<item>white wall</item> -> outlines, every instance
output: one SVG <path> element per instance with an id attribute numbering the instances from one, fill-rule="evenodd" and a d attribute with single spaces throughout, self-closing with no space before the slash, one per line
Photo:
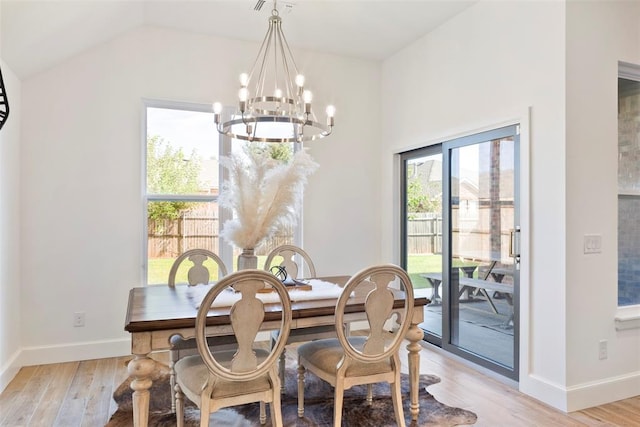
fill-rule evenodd
<path id="1" fill-rule="evenodd" d="M 528 177 L 530 188 L 521 187 L 523 208 L 521 219 L 523 232 L 523 261 L 521 273 L 521 328 L 520 389 L 560 408 L 564 404 L 562 385 L 565 381 L 564 282 L 564 132 L 564 5 L 557 2 L 480 2 L 385 63 L 383 73 L 383 102 L 394 126 L 383 130 L 383 140 L 389 145 L 382 158 L 390 174 L 391 152 L 439 141 L 513 120 L 524 121 L 529 119 L 527 109 L 531 108 L 530 135 L 522 135 L 524 143 L 530 137 L 530 153 L 524 145 L 520 165 L 531 165 L 531 171 Z M 389 247 L 395 236 L 388 234 L 383 238 L 383 247 Z"/>
<path id="2" fill-rule="evenodd" d="M 207 103 L 217 99 L 231 104 L 236 100 L 238 74 L 250 66 L 259 45 L 155 28 L 141 28 L 90 50 L 50 70 L 23 82 L 23 118 L 25 124 L 22 137 L 22 256 L 25 261 L 22 273 L 23 309 L 21 333 L 24 347 L 21 360 L 25 365 L 129 353 L 129 336 L 123 329 L 128 289 L 142 284 L 143 208 L 141 193 L 141 97 Z M 305 202 L 305 245 L 321 274 L 350 273 L 379 259 L 377 170 L 379 138 L 378 107 L 379 64 L 307 52 L 293 52 L 319 105 L 334 103 L 337 107 L 336 128 L 332 137 L 310 144 L 312 154 L 321 166 L 310 179 Z M 86 328 L 72 327 L 72 312 L 86 311 Z"/>
<path id="3" fill-rule="evenodd" d="M 393 197 L 398 178 L 394 173 L 393 154 L 514 120 L 523 120 L 529 131 L 523 137 L 522 161 L 523 185 L 521 189 L 524 245 L 521 290 L 520 390 L 559 409 L 570 411 L 638 394 L 639 357 L 638 330 L 615 332 L 614 323 L 616 288 L 616 162 L 617 148 L 615 92 L 618 59 L 638 62 L 638 3 L 596 2 L 565 2 L 505 2 L 481 1 L 384 63 L 382 81 L 383 125 L 383 200 Z M 398 257 L 397 230 L 387 226 L 398 221 L 391 206 L 382 213 L 384 258 Z M 590 258 L 582 255 L 582 234 L 603 233 L 603 255 Z M 599 362 L 597 342 L 601 339 L 609 339 L 609 361 Z"/>
<path id="4" fill-rule="evenodd" d="M 618 60 L 640 64 L 640 2 L 594 2 L 572 1 L 567 4 L 567 103 L 566 121 L 567 233 L 567 367 L 568 408 L 572 410 L 595 405 L 604 400 L 615 400 L 640 393 L 640 329 L 616 331 L 614 322 L 617 306 L 617 167 L 618 163 L 617 88 Z M 602 254 L 583 255 L 583 238 L 585 234 L 602 234 Z M 609 356 L 606 360 L 598 360 L 598 342 L 607 339 Z"/>
<path id="5" fill-rule="evenodd" d="M 20 218 L 19 213 L 20 195 L 19 191 L 20 159 L 21 90 L 20 81 L 4 61 L 0 60 L 0 65 L 10 109 L 9 115 L 0 133 L 0 392 L 4 389 L 19 369 L 18 357 L 21 343 L 20 264 Z"/>

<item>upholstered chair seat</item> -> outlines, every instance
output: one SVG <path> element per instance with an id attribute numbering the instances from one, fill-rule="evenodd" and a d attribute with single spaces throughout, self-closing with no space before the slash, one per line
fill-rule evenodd
<path id="1" fill-rule="evenodd" d="M 318 376 L 324 379 L 324 376 L 335 377 L 340 360 L 344 357 L 344 352 L 337 338 L 331 338 L 308 342 L 299 346 L 297 350 L 299 356 L 314 366 L 319 371 L 315 371 Z M 389 358 L 379 362 L 366 364 L 355 364 L 348 367 L 344 376 L 363 376 L 387 373 L 392 372 L 392 367 Z M 361 350 L 363 348 L 366 338 L 362 336 L 348 338 L 349 343 L 355 348 Z"/>
<path id="2" fill-rule="evenodd" d="M 175 366 L 176 375 L 179 380 L 179 384 L 183 393 L 192 401 L 197 401 L 200 397 L 201 391 L 207 382 L 209 372 L 200 355 L 196 355 L 183 358 L 178 361 Z M 229 381 L 222 378 L 216 381 L 216 386 L 213 390 L 212 399 L 221 399 L 234 397 L 249 394 L 268 391 L 271 386 L 268 373 L 265 374 L 249 381 L 240 382 L 234 381 Z M 216 359 L 225 368 L 230 369 L 232 360 L 236 351 L 222 351 L 216 353 Z M 259 363 L 265 362 L 270 352 L 264 350 L 256 349 L 256 355 Z"/>

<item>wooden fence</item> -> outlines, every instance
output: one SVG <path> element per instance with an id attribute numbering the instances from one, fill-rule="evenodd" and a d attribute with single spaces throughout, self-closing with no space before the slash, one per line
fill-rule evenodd
<path id="1" fill-rule="evenodd" d="M 148 220 L 148 258 L 175 258 L 186 250 L 197 248 L 207 249 L 219 254 L 219 218 L 209 215 L 192 215 L 183 216 L 174 220 Z M 256 255 L 265 255 L 279 245 L 292 243 L 293 239 L 293 230 L 290 228 L 266 240 L 256 251 Z"/>
<path id="2" fill-rule="evenodd" d="M 431 213 L 417 213 L 410 216 L 407 222 L 407 254 L 442 253 L 442 219 L 439 215 Z"/>
<path id="3" fill-rule="evenodd" d="M 175 220 L 148 220 L 148 257 L 153 258 L 174 258 L 188 249 L 203 248 L 219 253 L 219 218 L 212 214 L 200 215 L 189 214 Z M 407 254 L 442 254 L 442 218 L 436 214 L 422 213 L 412 214 L 407 222 Z M 464 245 L 465 251 L 473 253 L 487 253 L 490 249 L 489 230 L 472 229 L 478 221 L 473 219 L 473 227 L 466 227 L 463 222 L 454 224 L 454 235 L 464 230 Z M 293 240 L 293 229 L 290 228 L 266 240 L 256 251 L 256 255 L 266 255 L 274 248 L 283 244 L 291 244 Z M 509 233 L 503 231 L 501 238 L 501 246 L 507 249 L 509 242 Z M 457 246 L 461 243 L 454 239 L 453 248 L 454 253 L 460 253 Z"/>
<path id="4" fill-rule="evenodd" d="M 219 252 L 219 218 L 209 215 L 201 215 L 197 216 L 184 216 L 174 220 L 148 220 L 148 258 L 174 258 L 185 251 L 194 248 L 201 248 Z M 418 214 L 409 220 L 407 225 L 408 241 L 408 250 L 409 254 L 440 253 L 442 249 L 442 218 L 431 214 Z M 256 251 L 257 255 L 265 255 L 279 245 L 293 243 L 293 229 L 288 229 L 267 239 Z"/>

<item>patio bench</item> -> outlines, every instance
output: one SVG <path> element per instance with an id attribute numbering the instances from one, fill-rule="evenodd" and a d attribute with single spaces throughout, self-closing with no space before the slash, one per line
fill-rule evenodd
<path id="1" fill-rule="evenodd" d="M 492 281 L 461 276 L 460 275 L 459 280 L 460 289 L 459 294 L 460 297 L 467 289 L 465 288 L 472 288 L 480 290 L 486 298 L 494 312 L 498 315 L 498 311 L 487 291 L 487 290 L 499 292 L 505 295 L 508 303 L 512 308 L 513 304 L 512 294 L 513 296 L 513 285 Z M 437 301 L 441 300 L 439 294 L 439 287 L 442 281 L 442 273 L 424 273 L 419 275 L 428 280 L 432 285 L 434 290 L 432 297 L 432 301 Z"/>

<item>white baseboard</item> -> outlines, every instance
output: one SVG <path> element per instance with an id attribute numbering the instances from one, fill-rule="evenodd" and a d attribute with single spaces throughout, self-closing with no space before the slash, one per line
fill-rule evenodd
<path id="1" fill-rule="evenodd" d="M 568 387 L 553 383 L 535 375 L 526 376 L 520 380 L 520 391 L 555 408 L 567 413 L 605 404 L 639 395 L 640 387 L 640 372 L 632 373 Z"/>
<path id="2" fill-rule="evenodd" d="M 110 340 L 92 341 L 78 343 L 46 346 L 28 347 L 22 347 L 18 361 L 20 367 L 25 366 L 68 362 L 73 361 L 125 356 L 131 354 L 131 342 L 130 338 L 123 338 Z"/>
<path id="3" fill-rule="evenodd" d="M 565 387 L 559 384 L 552 382 L 534 374 L 524 375 L 520 374 L 519 391 L 564 412 L 567 412 L 567 393 Z"/>
<path id="4" fill-rule="evenodd" d="M 8 361 L 5 365 L 0 368 L 0 393 L 3 392 L 7 385 L 11 382 L 18 372 L 21 366 L 17 362 L 20 355 L 20 350 L 18 350 L 10 357 Z"/>
<path id="5" fill-rule="evenodd" d="M 633 373 L 569 387 L 567 391 L 568 400 L 567 411 L 571 412 L 620 400 L 640 395 L 640 371 Z"/>

